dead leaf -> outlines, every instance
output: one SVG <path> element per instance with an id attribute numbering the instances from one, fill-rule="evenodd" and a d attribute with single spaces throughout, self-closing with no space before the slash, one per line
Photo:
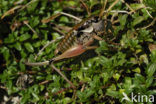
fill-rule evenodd
<path id="1" fill-rule="evenodd" d="M 4 41 L 0 40 L 0 45 L 4 43 L 2 42 Z"/>
<path id="2" fill-rule="evenodd" d="M 14 5 L 16 5 L 20 4 L 24 2 L 24 0 L 19 0 L 15 2 Z"/>
<path id="3" fill-rule="evenodd" d="M 14 30 L 22 25 L 22 23 L 18 21 L 15 21 L 10 27 L 13 32 Z"/>
<path id="4" fill-rule="evenodd" d="M 22 5 L 17 5 L 19 6 L 16 6 L 12 8 L 6 12 L 1 16 L 1 20 L 2 19 L 8 15 L 13 14 L 15 11 L 16 10 L 22 7 Z"/>
<path id="5" fill-rule="evenodd" d="M 47 23 L 52 20 L 56 18 L 61 15 L 61 13 L 57 13 L 57 14 L 52 16 L 47 19 L 44 19 L 40 22 L 44 23 Z"/>
<path id="6" fill-rule="evenodd" d="M 149 44 L 149 46 L 148 46 L 151 53 L 153 50 L 156 50 L 156 44 Z"/>

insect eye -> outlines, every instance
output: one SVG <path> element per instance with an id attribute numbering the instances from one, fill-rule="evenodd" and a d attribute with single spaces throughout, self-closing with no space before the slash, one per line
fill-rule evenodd
<path id="1" fill-rule="evenodd" d="M 93 18 L 92 21 L 92 22 L 96 23 L 99 22 L 99 16 L 98 18 L 97 16 Z"/>

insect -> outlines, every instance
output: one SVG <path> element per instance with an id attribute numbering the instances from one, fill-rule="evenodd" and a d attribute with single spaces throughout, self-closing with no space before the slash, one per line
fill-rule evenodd
<path id="1" fill-rule="evenodd" d="M 101 40 L 102 40 L 102 38 L 98 36 L 100 36 L 104 33 L 104 29 L 106 20 L 101 20 L 97 17 L 90 17 L 85 20 L 81 22 L 74 27 L 73 28 L 62 40 L 58 45 L 56 51 L 55 49 L 55 54 L 61 53 L 62 54 L 55 57 L 48 61 L 36 63 L 25 63 L 26 65 L 39 66 L 43 65 L 47 65 L 52 62 L 57 61 L 58 61 L 65 58 L 69 58 L 80 55 L 81 54 L 88 50 L 97 48 L 99 46 L 91 46 L 91 45 L 94 41 L 94 39 Z"/>
<path id="2" fill-rule="evenodd" d="M 32 63 L 30 62 L 25 62 L 26 65 L 33 66 L 51 65 L 65 80 L 73 86 L 73 85 L 59 70 L 54 67 L 53 63 L 63 59 L 74 57 L 80 55 L 86 51 L 88 50 L 95 49 L 99 46 L 96 46 L 92 45 L 94 42 L 94 40 L 104 40 L 101 37 L 104 33 L 107 26 L 107 22 L 110 20 L 103 19 L 99 16 L 95 15 L 97 16 L 91 16 L 85 19 L 73 27 L 68 33 L 61 41 L 58 45 L 55 51 L 55 55 L 57 56 L 47 61 L 41 62 Z"/>

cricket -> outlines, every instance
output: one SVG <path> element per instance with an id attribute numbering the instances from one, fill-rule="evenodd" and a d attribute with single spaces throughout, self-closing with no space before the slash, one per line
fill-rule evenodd
<path id="1" fill-rule="evenodd" d="M 156 12 L 156 0 L 0 0 L 3 3 L 0 3 L 0 26 L 0 96 L 0 104 L 113 104 L 146 103 L 153 103 L 156 92 Z"/>
<path id="2" fill-rule="evenodd" d="M 61 71 L 54 66 L 54 62 L 61 61 L 59 60 L 71 58 L 80 55 L 88 50 L 93 50 L 99 47 L 95 45 L 92 45 L 96 39 L 97 40 L 100 41 L 104 39 L 100 38 L 103 36 L 106 31 L 108 21 L 110 24 L 110 20 L 108 19 L 107 18 L 107 13 L 111 8 L 108 9 L 107 12 L 103 12 L 105 11 L 106 3 L 104 2 L 102 7 L 98 15 L 91 15 L 90 11 L 88 14 L 90 15 L 86 18 L 81 20 L 82 19 L 76 19 L 81 21 L 73 27 L 61 40 L 57 46 L 57 47 L 55 50 L 55 57 L 46 61 L 42 62 L 34 62 L 36 63 L 29 62 L 25 62 L 26 65 L 31 66 L 36 66 L 51 65 L 51 67 L 57 71 L 73 88 L 77 88 L 67 79 L 67 77 L 62 74 Z M 66 14 L 66 15 L 74 18 L 78 18 L 70 14 Z M 56 15 L 55 18 L 61 15 L 62 14 L 60 13 Z M 85 6 L 85 3 L 81 0 L 81 1 Z M 104 17 L 104 13 L 106 18 L 102 18 Z M 86 7 L 86 11 L 88 8 L 89 7 Z M 63 14 L 65 14 L 66 13 L 61 13 Z"/>

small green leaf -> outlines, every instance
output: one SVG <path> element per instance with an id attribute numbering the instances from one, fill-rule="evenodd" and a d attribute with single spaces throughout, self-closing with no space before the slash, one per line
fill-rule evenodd
<path id="1" fill-rule="evenodd" d="M 124 87 L 125 89 L 129 89 L 131 87 L 132 83 L 132 79 L 129 77 L 125 77 L 125 81 L 123 82 L 125 82 Z"/>
<path id="2" fill-rule="evenodd" d="M 39 100 L 38 94 L 37 94 L 33 92 L 32 93 L 32 94 L 35 99 L 34 98 L 35 102 Z"/>
<path id="3" fill-rule="evenodd" d="M 15 45 L 14 43 L 14 47 L 19 51 L 21 51 L 22 48 L 20 43 L 18 42 L 17 41 Z"/>
<path id="4" fill-rule="evenodd" d="M 120 76 L 121 75 L 117 73 L 113 75 L 113 77 L 115 80 L 119 80 Z"/>
<path id="5" fill-rule="evenodd" d="M 139 57 L 140 61 L 142 61 L 147 64 L 149 63 L 148 59 L 146 54 L 144 54 Z"/>
<path id="6" fill-rule="evenodd" d="M 88 90 L 85 96 L 88 98 L 89 97 L 95 93 L 94 90 Z"/>
<path id="7" fill-rule="evenodd" d="M 107 95 L 117 98 L 119 97 L 119 92 L 118 91 L 108 90 L 107 89 L 106 95 Z"/>
<path id="8" fill-rule="evenodd" d="M 53 33 L 52 34 L 54 40 L 58 38 L 59 37 L 61 36 L 57 33 L 55 32 Z"/>
<path id="9" fill-rule="evenodd" d="M 136 17 L 132 23 L 132 26 L 134 26 L 140 23 L 144 20 L 144 17 L 143 16 L 139 16 L 137 17 Z"/>
<path id="10" fill-rule="evenodd" d="M 30 26 L 33 27 L 37 26 L 40 22 L 39 19 L 39 17 L 35 17 L 31 19 L 33 20 L 30 21 Z"/>
<path id="11" fill-rule="evenodd" d="M 25 64 L 23 63 L 24 61 L 24 59 L 21 59 L 19 65 L 20 69 L 23 71 L 25 71 Z"/>
<path id="12" fill-rule="evenodd" d="M 53 80 L 51 79 L 55 80 L 56 78 L 57 77 L 52 75 L 50 74 L 46 76 L 46 80 Z"/>
<path id="13" fill-rule="evenodd" d="M 4 48 L 0 48 L 2 49 L 1 52 L 3 55 L 5 60 L 8 61 L 10 56 L 10 53 L 8 48 L 6 47 L 2 47 Z"/>
<path id="14" fill-rule="evenodd" d="M 45 87 L 44 85 L 40 85 L 40 90 L 43 91 Z"/>
<path id="15" fill-rule="evenodd" d="M 81 70 L 77 72 L 77 77 L 81 80 L 83 80 L 83 75 Z"/>
<path id="16" fill-rule="evenodd" d="M 46 79 L 42 76 L 37 76 L 36 79 L 39 80 L 43 80 Z"/>
<path id="17" fill-rule="evenodd" d="M 74 1 L 68 1 L 68 4 L 71 6 L 73 6 L 77 3 Z"/>
<path id="18" fill-rule="evenodd" d="M 135 72 L 140 73 L 141 71 L 139 67 L 136 68 L 132 70 Z"/>
<path id="19" fill-rule="evenodd" d="M 119 17 L 119 18 L 121 26 L 124 26 L 126 22 L 128 15 L 126 14 Z"/>
<path id="20" fill-rule="evenodd" d="M 147 74 L 149 77 L 153 76 L 156 70 L 156 63 L 152 63 L 154 64 L 151 64 L 147 70 Z"/>
<path id="21" fill-rule="evenodd" d="M 69 22 L 69 19 L 67 17 L 63 16 L 60 18 L 60 22 Z"/>
<path id="22" fill-rule="evenodd" d="M 39 36 L 37 34 L 33 34 L 32 39 L 37 39 Z"/>
<path id="23" fill-rule="evenodd" d="M 40 47 L 41 46 L 41 42 L 39 41 L 32 44 L 34 45 L 32 46 L 36 47 Z"/>
<path id="24" fill-rule="evenodd" d="M 70 97 L 65 97 L 63 100 L 63 104 L 68 104 L 73 101 L 72 100 Z"/>
<path id="25" fill-rule="evenodd" d="M 24 45 L 26 49 L 30 52 L 34 52 L 34 49 L 30 43 L 25 43 Z"/>
<path id="26" fill-rule="evenodd" d="M 108 50 L 108 44 L 104 41 L 100 41 L 99 44 L 100 42 L 100 47 L 95 50 L 99 53 L 100 53 L 106 50 Z"/>
<path id="27" fill-rule="evenodd" d="M 142 8 L 146 7 L 143 5 L 145 4 L 139 3 L 141 4 L 138 3 L 133 4 L 129 5 L 135 10 Z"/>
<path id="28" fill-rule="evenodd" d="M 153 50 L 150 56 L 151 61 L 154 63 L 156 63 L 156 50 Z"/>
<path id="29" fill-rule="evenodd" d="M 28 12 L 33 12 L 37 6 L 39 2 L 38 0 L 32 0 L 34 1 L 30 3 L 27 8 Z"/>
<path id="30" fill-rule="evenodd" d="M 29 34 L 24 34 L 20 36 L 19 41 L 24 41 L 30 38 L 32 36 Z"/>
<path id="31" fill-rule="evenodd" d="M 13 34 L 9 34 L 9 36 L 8 37 L 4 39 L 4 43 L 11 43 L 15 42 L 15 36 L 14 38 Z"/>
<path id="32" fill-rule="evenodd" d="M 144 3 L 148 6 L 149 6 L 154 9 L 156 10 L 156 0 L 144 0 Z"/>
<path id="33" fill-rule="evenodd" d="M 150 78 L 149 76 L 146 80 L 146 85 L 147 89 L 152 83 L 154 78 L 152 75 Z"/>
<path id="34" fill-rule="evenodd" d="M 21 55 L 24 59 L 27 55 L 24 49 L 23 48 L 20 52 Z"/>

